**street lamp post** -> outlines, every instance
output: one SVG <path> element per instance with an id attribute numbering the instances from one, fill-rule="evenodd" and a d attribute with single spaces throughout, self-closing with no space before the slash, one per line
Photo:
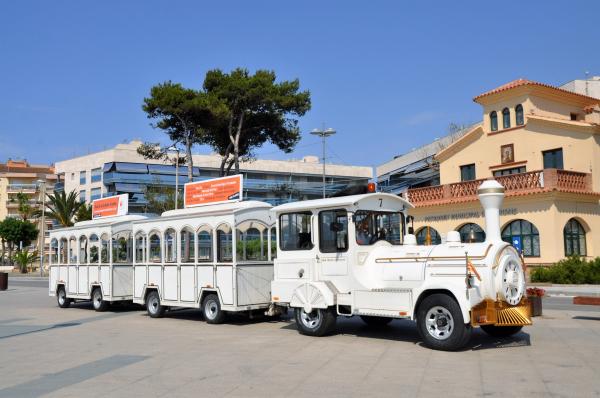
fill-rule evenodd
<path id="1" fill-rule="evenodd" d="M 40 248 L 41 246 L 40 267 L 40 276 L 43 277 L 44 258 L 45 252 L 45 212 L 46 182 L 43 180 L 38 180 L 37 183 L 41 187 L 42 203 L 41 228 L 40 235 L 41 233 L 41 243 Z"/>
<path id="2" fill-rule="evenodd" d="M 336 132 L 333 128 L 329 128 L 322 130 L 314 128 L 310 134 L 321 137 L 322 141 L 322 158 L 323 166 L 322 177 L 322 181 L 323 185 L 322 186 L 323 198 L 327 197 L 326 196 L 326 173 L 325 164 L 326 160 L 325 147 L 325 138 L 335 134 Z"/>
<path id="3" fill-rule="evenodd" d="M 175 151 L 176 155 L 176 171 L 175 178 L 176 176 L 175 187 L 175 209 L 178 209 L 178 197 L 179 177 L 178 171 L 179 167 L 179 151 L 175 145 L 172 145 L 172 146 L 168 148 L 168 150 Z"/>

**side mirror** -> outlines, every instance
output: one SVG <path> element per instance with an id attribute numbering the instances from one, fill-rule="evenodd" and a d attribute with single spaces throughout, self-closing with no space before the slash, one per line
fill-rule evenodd
<path id="1" fill-rule="evenodd" d="M 413 234 L 414 236 L 414 226 L 413 228 L 412 226 L 408 228 L 408 234 Z"/>

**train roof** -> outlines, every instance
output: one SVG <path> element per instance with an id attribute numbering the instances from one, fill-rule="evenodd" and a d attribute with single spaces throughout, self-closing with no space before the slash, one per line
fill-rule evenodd
<path id="1" fill-rule="evenodd" d="M 357 209 L 362 207 L 368 210 L 391 211 L 395 212 L 415 207 L 410 202 L 396 195 L 385 193 L 368 193 L 366 194 L 354 195 L 320 199 L 302 201 L 283 204 L 272 208 L 277 213 L 296 211 L 306 211 L 314 209 L 329 208 L 350 208 Z M 381 207 L 378 202 L 379 199 L 385 199 L 385 206 Z"/>

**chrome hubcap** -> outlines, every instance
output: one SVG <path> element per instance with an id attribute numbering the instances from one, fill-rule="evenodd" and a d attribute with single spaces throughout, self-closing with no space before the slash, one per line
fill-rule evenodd
<path id="1" fill-rule="evenodd" d="M 431 336 L 438 340 L 445 340 L 450 337 L 454 329 L 454 321 L 452 316 L 446 308 L 439 306 L 435 306 L 428 311 L 426 317 L 426 326 L 428 331 Z"/>
<path id="2" fill-rule="evenodd" d="M 99 308 L 101 304 L 102 299 L 101 294 L 100 295 L 97 291 L 94 293 L 93 304 L 95 308 Z"/>
<path id="3" fill-rule="evenodd" d="M 304 326 L 310 329 L 313 329 L 318 327 L 321 322 L 321 315 L 320 311 L 316 310 L 311 311 L 313 312 L 307 313 L 302 310 L 300 316 L 301 321 Z"/>
<path id="4" fill-rule="evenodd" d="M 205 305 L 205 315 L 210 319 L 214 319 L 217 315 L 218 311 L 218 307 L 217 303 L 211 300 Z"/>
<path id="5" fill-rule="evenodd" d="M 148 304 L 148 308 L 151 313 L 156 313 L 158 309 L 159 303 L 157 298 L 156 297 L 152 297 L 149 302 Z"/>
<path id="6" fill-rule="evenodd" d="M 64 291 L 60 290 L 62 291 L 59 291 L 58 295 L 58 299 L 60 304 L 64 304 L 65 300 L 65 295 Z"/>

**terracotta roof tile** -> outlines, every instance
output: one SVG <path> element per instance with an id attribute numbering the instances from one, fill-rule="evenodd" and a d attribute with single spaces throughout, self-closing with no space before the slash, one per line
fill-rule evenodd
<path id="1" fill-rule="evenodd" d="M 581 97 L 596 103 L 600 103 L 600 99 L 595 98 L 580 94 L 554 86 L 548 84 L 532 81 L 527 79 L 519 78 L 503 85 L 474 97 L 472 101 L 478 102 L 479 99 L 487 96 L 495 94 L 512 89 L 517 87 L 526 86 L 534 86 L 547 88 L 561 92 Z"/>

